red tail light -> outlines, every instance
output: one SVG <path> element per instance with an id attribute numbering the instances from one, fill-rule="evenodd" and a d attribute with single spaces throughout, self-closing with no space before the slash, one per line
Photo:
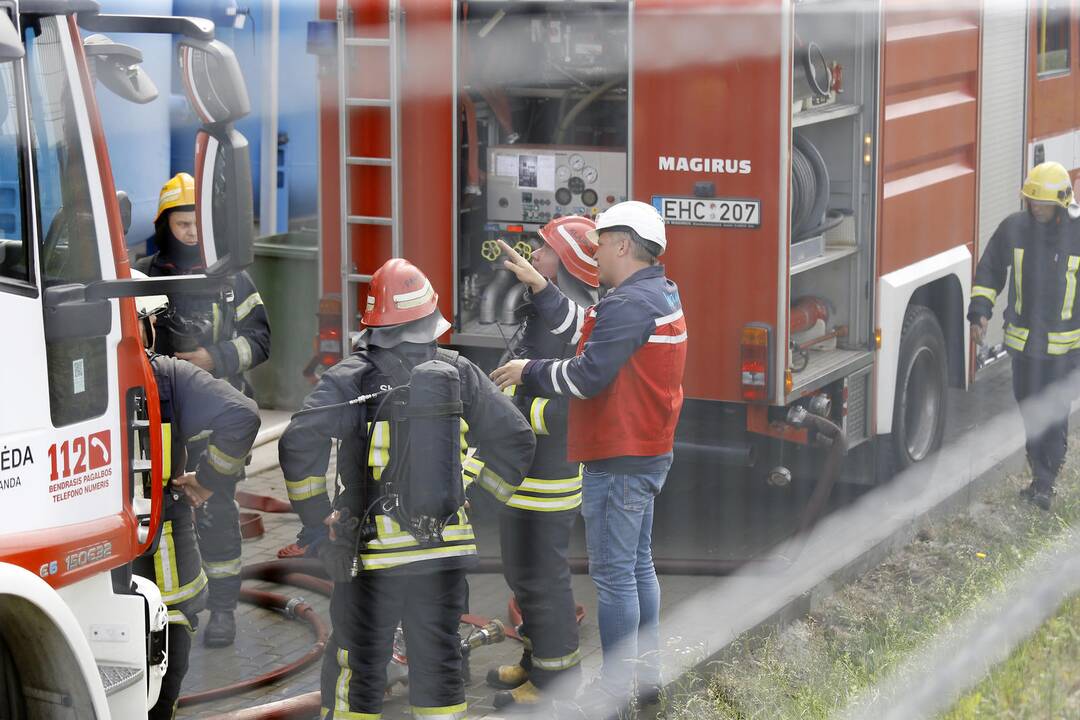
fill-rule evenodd
<path id="1" fill-rule="evenodd" d="M 740 364 L 742 399 L 749 402 L 768 402 L 769 391 L 771 350 L 771 335 L 769 326 L 751 323 L 742 329 L 740 346 L 741 360 Z"/>
<path id="2" fill-rule="evenodd" d="M 318 332 L 316 352 L 322 365 L 326 367 L 332 366 L 342 359 L 341 300 L 336 297 L 329 297 L 320 299 L 318 313 Z"/>

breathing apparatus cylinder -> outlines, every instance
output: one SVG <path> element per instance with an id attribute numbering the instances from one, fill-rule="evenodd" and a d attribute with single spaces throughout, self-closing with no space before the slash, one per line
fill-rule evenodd
<path id="1" fill-rule="evenodd" d="M 404 450 L 403 465 L 393 476 L 407 528 L 420 543 L 441 541 L 442 528 L 462 506 L 465 500 L 462 478 L 460 437 L 462 409 L 460 379 L 457 367 L 437 359 L 418 364 L 413 370 L 410 377 L 407 404 L 396 412 L 395 424 L 397 438 L 407 437 Z"/>

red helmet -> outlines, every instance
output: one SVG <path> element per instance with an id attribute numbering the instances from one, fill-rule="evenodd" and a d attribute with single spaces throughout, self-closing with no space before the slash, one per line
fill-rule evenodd
<path id="1" fill-rule="evenodd" d="M 361 319 L 362 324 L 369 327 L 393 326 L 421 319 L 436 311 L 438 296 L 426 276 L 416 267 L 405 259 L 393 258 L 386 262 L 375 272 L 369 285 L 365 310 Z"/>
<path id="2" fill-rule="evenodd" d="M 596 244 L 587 237 L 587 233 L 595 228 L 595 223 L 590 219 L 579 216 L 566 216 L 554 220 L 543 226 L 538 232 L 545 242 L 555 251 L 566 270 L 577 279 L 589 286 L 595 288 L 599 286 L 598 269 L 595 258 Z"/>

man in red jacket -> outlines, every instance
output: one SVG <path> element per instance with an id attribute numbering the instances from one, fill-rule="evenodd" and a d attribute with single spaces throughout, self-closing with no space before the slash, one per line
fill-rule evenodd
<path id="1" fill-rule="evenodd" d="M 617 204 L 599 216 L 593 233 L 600 283 L 613 288 L 599 304 L 585 309 L 572 302 L 503 242 L 508 268 L 531 289 L 535 310 L 556 336 L 577 340 L 577 356 L 561 360 L 513 360 L 492 372 L 492 379 L 502 388 L 520 384 L 531 396 L 569 397 L 568 460 L 584 462 L 582 515 L 585 521 L 590 573 L 598 592 L 598 617 L 604 661 L 601 677 L 583 691 L 572 711 L 577 717 L 615 718 L 626 706 L 636 683 L 640 702 L 654 702 L 659 690 L 659 588 L 652 560 L 651 537 L 654 503 L 671 465 L 674 432 L 683 400 L 681 382 L 685 364 L 687 333 L 677 286 L 666 278 L 657 258 L 667 249 L 664 222 L 652 205 L 631 201 Z"/>

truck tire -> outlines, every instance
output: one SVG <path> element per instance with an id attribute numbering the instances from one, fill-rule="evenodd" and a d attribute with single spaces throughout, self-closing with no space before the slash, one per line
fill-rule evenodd
<path id="1" fill-rule="evenodd" d="M 2 634 L 0 634 L 0 718 L 15 720 L 23 720 L 27 717 L 25 703 L 17 664 Z"/>
<path id="2" fill-rule="evenodd" d="M 946 344 L 941 327 L 934 313 L 925 306 L 910 305 L 906 313 L 902 330 L 898 360 L 892 432 L 883 450 L 887 455 L 889 474 L 896 474 L 929 457 L 941 447 L 946 419 L 946 389 L 948 384 Z"/>

